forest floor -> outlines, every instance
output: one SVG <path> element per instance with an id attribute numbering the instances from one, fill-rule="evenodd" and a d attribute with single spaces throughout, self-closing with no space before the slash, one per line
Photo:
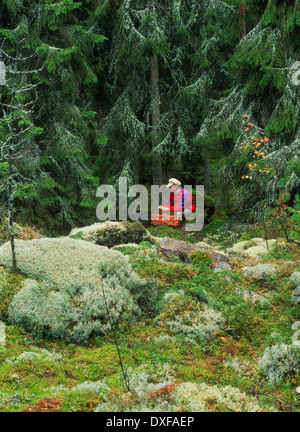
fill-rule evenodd
<path id="1" fill-rule="evenodd" d="M 239 390 L 245 399 L 256 401 L 263 411 L 273 409 L 283 412 L 300 412 L 300 394 L 295 390 L 300 385 L 299 374 L 289 371 L 278 382 L 271 382 L 257 367 L 259 359 L 266 348 L 278 344 L 290 344 L 295 332 L 291 325 L 299 319 L 299 307 L 291 298 L 294 288 L 290 281 L 291 274 L 300 270 L 299 264 L 300 252 L 293 246 L 271 252 L 266 256 L 259 259 L 260 263 L 276 264 L 278 271 L 262 282 L 244 274 L 242 270 L 246 258 L 236 255 L 231 260 L 232 271 L 214 272 L 210 267 L 166 260 L 146 245 L 137 253 L 129 247 L 121 252 L 128 255 L 133 268 L 141 277 L 153 282 L 160 293 L 160 300 L 166 292 L 182 290 L 197 298 L 199 287 L 212 298 L 226 320 L 226 324 L 206 341 L 188 339 L 181 332 L 175 332 L 156 319 L 159 302 L 152 304 L 143 316 L 133 322 L 120 322 L 112 334 L 94 337 L 85 343 L 77 344 L 64 341 L 33 338 L 29 333 L 14 325 L 6 323 L 5 344 L 0 345 L 0 412 L 47 411 L 76 412 L 81 411 L 109 410 L 113 411 L 142 410 L 145 398 L 140 389 L 141 383 L 130 379 L 130 394 L 125 387 L 116 346 L 117 342 L 124 370 L 127 375 L 142 381 L 143 371 L 151 379 L 150 369 L 165 375 L 166 384 L 161 391 L 147 393 L 147 405 L 154 409 L 163 396 L 170 405 L 169 394 L 180 383 L 205 384 L 215 389 L 230 386 Z M 5 269 L 0 267 L 0 311 L 5 317 L 5 310 L 13 294 L 18 290 L 24 277 L 20 274 L 6 274 L 5 287 L 2 282 Z M 191 242 L 191 235 L 170 227 L 151 227 L 148 232 L 157 237 L 167 236 Z M 201 399 L 206 411 L 235 411 L 234 406 L 227 404 L 217 395 Z M 265 303 L 245 299 L 235 290 L 237 285 L 255 292 L 267 298 Z M 235 410 L 247 411 L 246 401 L 244 407 Z M 188 410 L 182 402 L 181 411 Z"/>

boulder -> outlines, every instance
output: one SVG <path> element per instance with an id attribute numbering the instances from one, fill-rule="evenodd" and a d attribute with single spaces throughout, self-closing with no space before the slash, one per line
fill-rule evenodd
<path id="1" fill-rule="evenodd" d="M 245 251 L 244 250 L 244 254 L 248 256 L 253 258 L 257 258 L 260 255 L 267 255 L 268 251 L 265 246 L 260 245 L 259 246 L 255 246 L 251 247 Z"/>
<path id="2" fill-rule="evenodd" d="M 299 271 L 297 272 L 292 273 L 291 277 L 290 275 L 289 281 L 295 286 L 299 286 L 300 284 L 300 273 Z"/>
<path id="3" fill-rule="evenodd" d="M 267 255 L 269 250 L 273 248 L 277 245 L 286 245 L 286 241 L 283 239 L 267 239 L 268 245 L 268 249 L 265 238 L 252 238 L 252 239 L 244 241 L 239 242 L 235 244 L 230 248 L 227 249 L 227 253 L 230 255 L 234 255 L 234 254 L 247 256 L 252 258 L 256 258 L 260 255 Z"/>
<path id="4" fill-rule="evenodd" d="M 232 268 L 230 264 L 228 262 L 224 261 L 219 261 L 219 263 L 217 263 L 217 265 L 214 269 L 215 272 L 225 271 L 229 271 L 232 272 Z"/>
<path id="5" fill-rule="evenodd" d="M 242 295 L 244 300 L 252 300 L 251 304 L 255 304 L 256 301 L 258 301 L 261 303 L 265 303 L 267 300 L 267 298 L 258 294 L 255 292 L 248 289 L 245 289 L 239 286 L 237 286 L 236 289 L 237 292 Z"/>
<path id="6" fill-rule="evenodd" d="M 176 256 L 183 260 L 184 260 L 184 256 L 190 257 L 193 251 L 198 250 L 205 252 L 209 255 L 213 262 L 213 267 L 216 268 L 224 262 L 229 263 L 229 258 L 223 254 L 215 251 L 211 249 L 200 247 L 196 244 L 189 243 L 181 240 L 171 239 L 173 238 L 163 237 L 157 247 L 157 251 L 162 253 L 166 258 L 171 259 Z"/>
<path id="7" fill-rule="evenodd" d="M 204 249 L 202 248 L 207 249 L 213 249 L 213 247 L 207 243 L 203 241 L 201 241 L 194 244 L 199 248 Z"/>
<path id="8" fill-rule="evenodd" d="M 153 243 L 152 235 L 143 227 L 140 221 L 132 222 L 124 221 L 122 222 L 107 221 L 99 223 L 96 223 L 90 226 L 73 229 L 68 236 L 73 239 L 79 239 L 88 241 L 97 245 L 105 246 L 110 248 L 116 245 L 130 243 L 134 243 L 138 244 L 142 241 L 148 241 Z"/>
<path id="9" fill-rule="evenodd" d="M 263 281 L 264 280 L 269 276 L 277 272 L 277 266 L 272 264 L 257 264 L 253 266 L 246 266 L 242 269 L 245 276 L 251 276 L 255 279 L 259 281 Z"/>
<path id="10" fill-rule="evenodd" d="M 299 284 L 294 291 L 292 295 L 292 301 L 296 303 L 300 303 L 300 284 Z"/>

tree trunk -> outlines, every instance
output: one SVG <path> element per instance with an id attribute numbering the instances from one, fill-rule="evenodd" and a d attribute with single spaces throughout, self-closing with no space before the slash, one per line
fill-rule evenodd
<path id="1" fill-rule="evenodd" d="M 209 195 L 211 191 L 212 187 L 211 180 L 210 166 L 209 155 L 209 147 L 207 143 L 205 143 L 204 146 L 204 182 L 205 194 Z"/>
<path id="2" fill-rule="evenodd" d="M 150 58 L 150 78 L 152 102 L 152 114 L 151 118 L 152 136 L 152 147 L 153 155 L 152 159 L 153 169 L 153 184 L 158 185 L 162 183 L 162 166 L 161 157 L 155 153 L 155 147 L 159 144 L 160 140 L 159 128 L 160 116 L 159 84 L 158 63 L 158 56 L 155 52 Z"/>
<path id="3" fill-rule="evenodd" d="M 242 39 L 245 35 L 246 37 L 246 0 L 241 0 L 240 2 L 239 13 L 240 31 L 240 39 Z"/>

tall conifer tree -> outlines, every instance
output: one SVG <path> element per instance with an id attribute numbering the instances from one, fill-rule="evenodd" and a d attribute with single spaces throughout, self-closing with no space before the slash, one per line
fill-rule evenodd
<path id="1" fill-rule="evenodd" d="M 10 44 L 9 52 L 14 53 L 16 41 L 23 37 L 27 48 L 31 48 L 37 51 L 44 67 L 43 71 L 38 77 L 40 85 L 37 94 L 37 102 L 34 114 L 35 124 L 44 128 L 43 134 L 39 137 L 38 144 L 41 151 L 41 170 L 47 174 L 41 183 L 39 193 L 33 204 L 34 212 L 26 215 L 23 208 L 24 220 L 29 223 L 37 223 L 55 229 L 64 226 L 66 230 L 78 223 L 86 222 L 94 218 L 95 192 L 98 182 L 92 171 L 95 154 L 95 139 L 97 132 L 97 114 L 94 109 L 95 103 L 92 89 L 97 84 L 99 68 L 98 48 L 105 39 L 99 32 L 94 22 L 92 14 L 97 2 L 91 1 L 84 7 L 83 3 L 70 0 L 63 0 L 57 3 L 51 0 L 43 1 L 35 0 L 29 3 L 24 0 L 6 0 L 0 4 L 1 15 L 0 36 Z M 90 206 L 93 213 L 87 212 Z"/>

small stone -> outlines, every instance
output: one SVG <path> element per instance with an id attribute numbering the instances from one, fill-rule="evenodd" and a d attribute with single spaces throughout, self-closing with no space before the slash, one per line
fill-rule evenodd
<path id="1" fill-rule="evenodd" d="M 269 276 L 273 275 L 277 270 L 277 266 L 272 264 L 257 264 L 254 266 L 247 266 L 243 267 L 243 271 L 245 276 L 251 276 L 257 280 L 262 281 L 266 279 Z"/>
<path id="2" fill-rule="evenodd" d="M 292 301 L 294 301 L 296 303 L 300 303 L 300 284 L 299 284 L 294 291 L 292 295 Z"/>
<path id="3" fill-rule="evenodd" d="M 224 271 L 228 271 L 232 272 L 232 268 L 230 264 L 224 261 L 221 261 L 214 270 L 216 272 Z"/>
<path id="4" fill-rule="evenodd" d="M 237 285 L 236 290 L 238 293 L 243 295 L 243 299 L 246 300 L 252 300 L 253 305 L 255 302 L 256 301 L 263 303 L 267 301 L 267 298 L 258 294 L 255 292 L 248 289 L 245 289 Z"/>
<path id="5" fill-rule="evenodd" d="M 191 243 L 166 237 L 161 239 L 161 240 L 158 246 L 157 251 L 162 253 L 166 257 L 170 259 L 175 256 L 182 258 L 185 254 L 189 258 L 193 251 L 198 250 L 205 252 L 209 255 L 213 262 L 213 267 L 216 268 L 220 265 L 221 262 L 228 262 L 229 258 L 223 254 L 210 249 L 203 248 Z"/>
<path id="6" fill-rule="evenodd" d="M 295 272 L 290 276 L 289 281 L 295 286 L 299 286 L 300 284 L 300 272 Z"/>

